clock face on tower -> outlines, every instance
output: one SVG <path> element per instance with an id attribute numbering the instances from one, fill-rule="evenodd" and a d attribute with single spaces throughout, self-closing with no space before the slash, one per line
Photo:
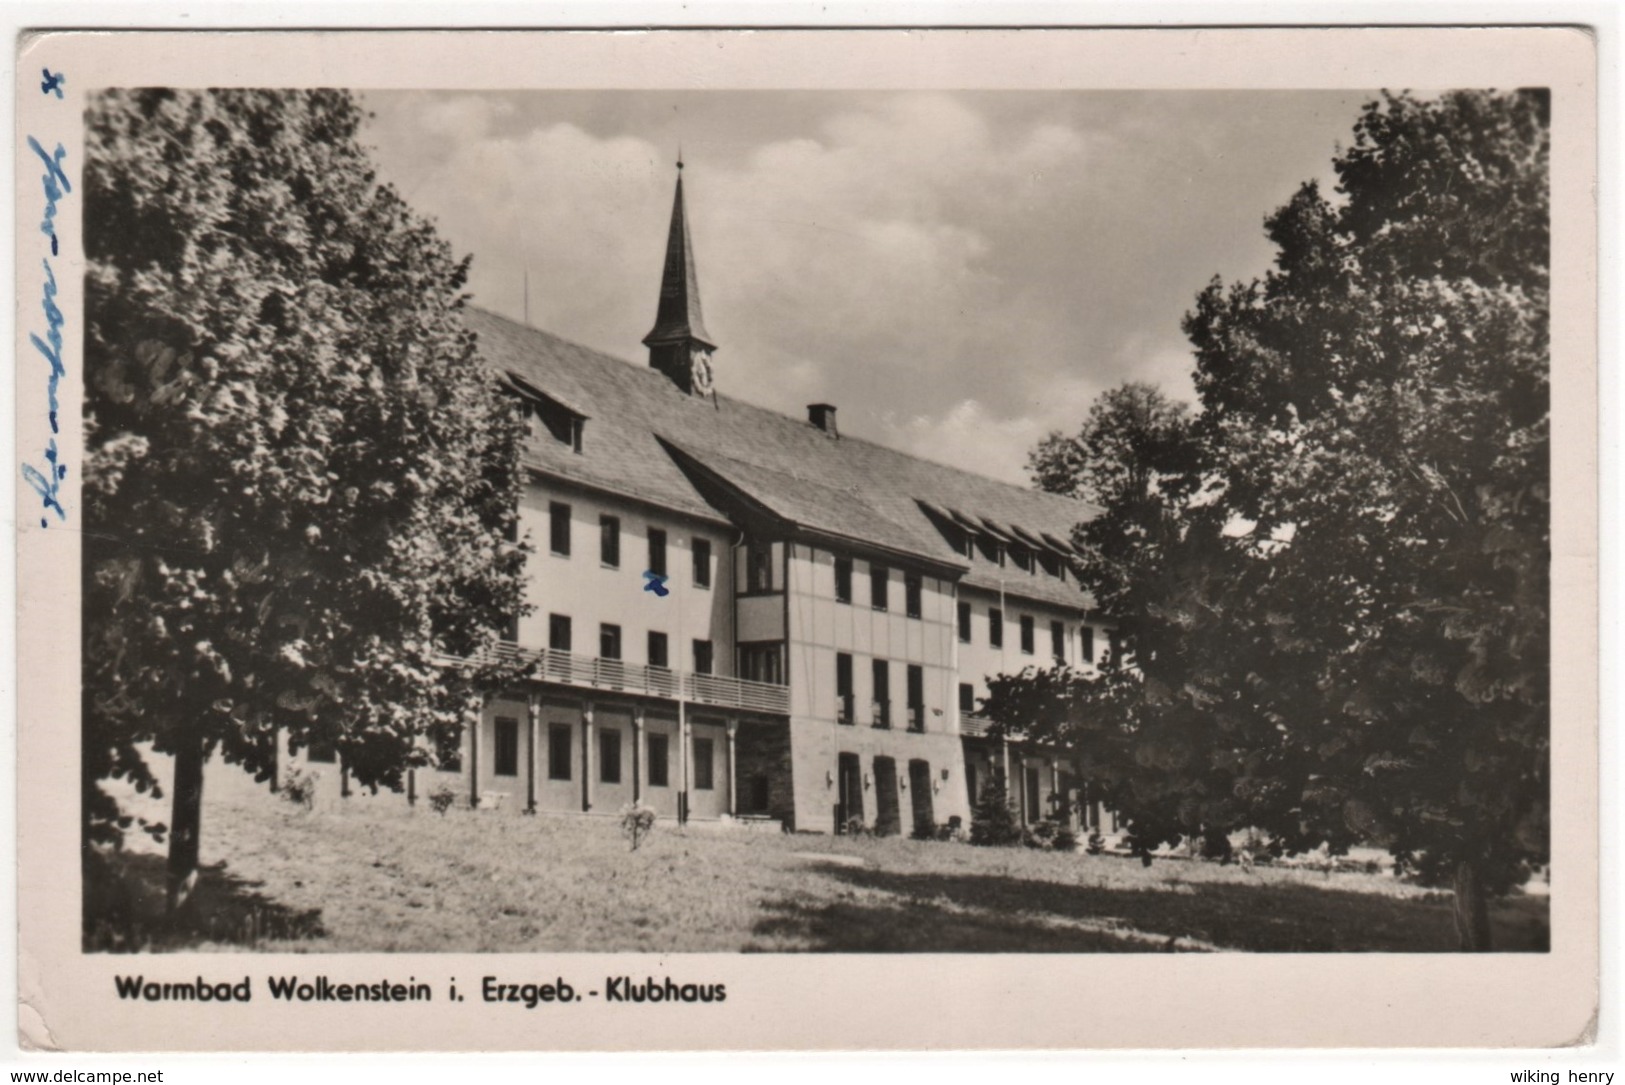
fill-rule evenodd
<path id="1" fill-rule="evenodd" d="M 690 351 L 691 387 L 694 392 L 703 395 L 709 395 L 713 390 L 713 376 L 708 352 L 698 347 Z"/>

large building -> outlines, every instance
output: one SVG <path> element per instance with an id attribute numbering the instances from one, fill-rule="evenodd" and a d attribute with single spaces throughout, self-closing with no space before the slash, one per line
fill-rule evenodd
<path id="1" fill-rule="evenodd" d="M 882 833 L 968 820 L 973 797 L 997 775 L 1007 779 L 1012 802 L 1026 822 L 1080 808 L 1080 787 L 1066 763 L 1021 741 L 994 741 L 975 712 L 989 676 L 1060 660 L 1081 668 L 1095 666 L 1109 636 L 1072 573 L 1071 531 L 1091 510 L 1074 500 L 1015 487 L 840 434 L 835 404 L 810 404 L 805 418 L 790 417 L 727 397 L 714 386 L 715 340 L 704 323 L 680 173 L 647 365 L 629 363 L 480 310 L 469 315 L 483 355 L 521 405 L 531 427 L 524 451 L 529 476 L 520 521 L 536 549 L 528 564 L 530 613 L 508 631 L 513 650 L 533 661 L 534 681 L 492 699 L 456 761 L 412 781 L 414 793 L 450 786 L 476 805 L 507 811 L 616 812 L 636 798 L 666 817 L 770 819 L 794 831 L 843 831 L 857 822 Z"/>

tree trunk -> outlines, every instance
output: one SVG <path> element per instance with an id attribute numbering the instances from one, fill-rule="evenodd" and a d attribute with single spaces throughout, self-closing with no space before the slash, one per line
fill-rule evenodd
<path id="1" fill-rule="evenodd" d="M 1491 932 L 1488 914 L 1488 903 L 1476 865 L 1467 859 L 1457 864 L 1454 881 L 1454 912 L 1460 950 L 1466 952 L 1482 952 L 1491 950 Z"/>
<path id="2" fill-rule="evenodd" d="M 168 908 L 172 914 L 180 909 L 189 898 L 198 878 L 198 869 L 204 753 L 202 736 L 187 725 L 178 745 L 174 760 L 173 801 L 168 862 Z"/>

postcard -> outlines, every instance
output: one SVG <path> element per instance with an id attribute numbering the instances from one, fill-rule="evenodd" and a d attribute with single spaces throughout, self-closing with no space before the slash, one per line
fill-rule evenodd
<path id="1" fill-rule="evenodd" d="M 1598 1007 L 1596 41 L 1574 28 L 51 33 L 18 43 L 17 220 L 19 1043 L 61 1051 L 1535 1047 L 1587 1042 Z"/>

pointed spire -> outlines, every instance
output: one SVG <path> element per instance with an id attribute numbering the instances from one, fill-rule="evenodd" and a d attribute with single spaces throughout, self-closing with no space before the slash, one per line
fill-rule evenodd
<path id="1" fill-rule="evenodd" d="M 692 341 L 712 350 L 716 348 L 704 326 L 692 245 L 688 228 L 682 182 L 683 161 L 679 150 L 677 181 L 655 326 L 643 340 L 644 344 L 651 347 Z"/>

